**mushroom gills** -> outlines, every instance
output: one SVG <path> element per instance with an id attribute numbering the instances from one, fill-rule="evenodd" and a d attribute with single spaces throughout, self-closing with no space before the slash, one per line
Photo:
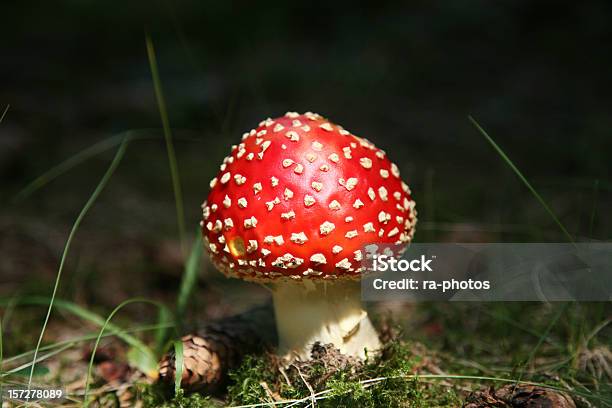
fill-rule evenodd
<path id="1" fill-rule="evenodd" d="M 290 360 L 297 358 L 301 360 L 309 360 L 312 346 L 317 340 L 323 344 L 331 343 L 344 354 L 365 359 L 367 354 L 372 357 L 380 348 L 381 344 L 378 335 L 361 303 L 360 292 L 360 283 L 356 281 L 336 281 L 334 282 L 309 282 L 308 286 L 291 282 L 283 282 L 276 284 L 273 293 L 274 306 L 279 340 L 279 354 Z"/>

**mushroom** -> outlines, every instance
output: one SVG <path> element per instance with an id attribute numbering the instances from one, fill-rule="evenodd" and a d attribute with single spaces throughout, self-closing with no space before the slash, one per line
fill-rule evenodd
<path id="1" fill-rule="evenodd" d="M 202 230 L 206 247 L 215 266 L 227 276 L 267 284 L 272 288 L 279 341 L 279 353 L 291 358 L 307 359 L 311 347 L 315 342 L 332 343 L 345 354 L 363 358 L 381 348 L 378 336 L 360 301 L 360 276 L 365 271 L 361 264 L 364 246 L 373 243 L 407 245 L 412 238 L 416 221 L 415 205 L 408 187 L 401 179 L 398 167 L 389 160 L 384 152 L 365 139 L 357 136 L 317 114 L 289 112 L 281 118 L 263 120 L 257 128 L 243 135 L 241 143 L 232 147 L 231 154 L 224 159 L 218 174 L 210 183 L 211 190 L 203 207 Z"/>

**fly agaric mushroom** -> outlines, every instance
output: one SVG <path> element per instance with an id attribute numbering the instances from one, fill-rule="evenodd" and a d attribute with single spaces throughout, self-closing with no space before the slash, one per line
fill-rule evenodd
<path id="1" fill-rule="evenodd" d="M 365 358 L 366 351 L 373 352 L 380 348 L 378 336 L 360 302 L 359 278 L 364 269 L 361 265 L 363 247 L 373 242 L 404 245 L 411 241 L 416 221 L 416 212 L 409 188 L 401 179 L 398 167 L 387 158 L 385 153 L 367 140 L 354 135 L 317 114 L 288 112 L 284 117 L 262 121 L 257 128 L 243 135 L 241 143 L 232 147 L 232 153 L 223 160 L 219 173 L 210 183 L 211 190 L 203 207 L 202 229 L 206 247 L 215 266 L 227 276 L 272 285 L 280 354 L 307 359 L 312 345 L 319 340 L 322 344 L 332 343 L 345 354 Z"/>

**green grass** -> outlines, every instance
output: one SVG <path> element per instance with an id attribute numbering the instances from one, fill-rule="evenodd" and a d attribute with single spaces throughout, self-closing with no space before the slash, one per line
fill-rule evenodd
<path id="1" fill-rule="evenodd" d="M 181 383 L 183 372 L 184 367 L 183 342 L 179 339 L 174 342 L 175 362 L 176 371 L 175 374 L 174 385 L 175 395 L 179 395 L 181 388 Z"/>
<path id="2" fill-rule="evenodd" d="M 84 405 L 86 408 L 89 404 L 89 390 L 95 356 L 98 346 L 103 335 L 113 317 L 122 309 L 130 304 L 139 303 L 147 303 L 155 305 L 162 309 L 165 307 L 158 302 L 153 301 L 141 298 L 127 299 L 121 303 L 112 311 L 104 322 L 95 341 L 94 346 L 92 350 L 87 372 L 84 399 Z M 147 375 L 152 375 L 157 370 L 157 360 L 148 348 L 137 348 L 138 355 L 132 358 L 132 362 L 137 362 L 140 369 Z"/>
<path id="3" fill-rule="evenodd" d="M 178 322 L 180 328 L 182 325 L 182 321 L 185 315 L 191 297 L 197 283 L 197 279 L 200 268 L 202 258 L 203 244 L 201 235 L 198 228 L 195 237 L 196 237 L 193 244 L 182 275 L 180 287 L 177 299 L 176 313 Z"/>
<path id="4" fill-rule="evenodd" d="M 469 120 L 491 145 L 500 156 L 529 190 L 557 225 L 565 236 L 570 242 L 574 242 L 574 238 L 572 236 L 547 203 L 508 156 L 501 148 L 472 116 L 468 116 Z"/>
<path id="5" fill-rule="evenodd" d="M 53 309 L 54 302 L 60 282 L 66 259 L 73 239 L 82 221 L 97 199 L 105 187 L 124 156 L 129 141 L 125 139 L 120 146 L 110 165 L 77 217 L 70 232 L 63 251 L 48 307 L 46 315 L 37 342 L 32 362 L 31 370 L 28 380 L 28 389 L 30 389 L 38 352 L 41 345 L 50 316 Z"/>
<path id="6" fill-rule="evenodd" d="M 184 209 L 182 189 L 176 157 L 173 141 L 172 129 L 171 129 L 167 112 L 166 105 L 158 69 L 157 60 L 153 43 L 148 33 L 145 39 L 148 58 L 158 106 L 163 128 L 172 182 L 173 187 L 180 241 L 184 254 L 186 250 L 185 245 L 186 239 Z"/>

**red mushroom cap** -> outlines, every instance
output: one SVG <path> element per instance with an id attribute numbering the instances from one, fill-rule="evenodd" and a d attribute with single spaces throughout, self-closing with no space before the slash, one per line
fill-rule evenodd
<path id="1" fill-rule="evenodd" d="M 356 136 L 316 114 L 288 112 L 284 117 L 262 121 L 257 128 L 243 135 L 242 141 L 222 163 L 220 173 L 210 182 L 211 190 L 203 208 L 202 232 L 213 263 L 226 275 L 264 282 L 286 277 L 294 279 L 317 279 L 358 278 L 361 272 L 362 248 L 370 243 L 406 244 L 411 241 L 416 223 L 415 205 L 407 185 L 401 180 L 398 167 L 389 160 L 384 152 L 365 139 Z"/>

